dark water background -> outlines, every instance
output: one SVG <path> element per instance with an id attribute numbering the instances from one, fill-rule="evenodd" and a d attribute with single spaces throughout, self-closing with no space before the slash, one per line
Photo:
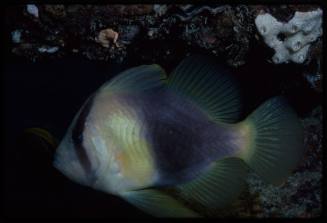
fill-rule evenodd
<path id="1" fill-rule="evenodd" d="M 76 184 L 67 179 L 51 166 L 51 157 L 44 151 L 32 142 L 28 142 L 21 137 L 24 129 L 32 127 L 40 127 L 48 130 L 60 139 L 63 135 L 70 122 L 86 98 L 104 82 L 121 71 L 138 63 L 136 58 L 131 57 L 124 65 L 111 64 L 103 62 L 94 62 L 78 57 L 71 57 L 34 63 L 15 57 L 7 57 L 2 77 L 3 85 L 3 103 L 4 139 L 2 168 L 3 172 L 3 204 L 5 215 L 10 218 L 76 218 L 145 217 L 149 216 L 119 198 Z M 301 75 L 302 66 L 289 64 L 276 66 L 267 62 L 261 54 L 265 51 L 258 47 L 249 55 L 247 63 L 233 72 L 240 84 L 243 96 L 244 108 L 243 117 L 264 101 L 272 96 L 283 94 L 289 101 L 300 117 L 304 117 L 316 106 L 321 103 L 320 95 L 314 92 Z M 175 64 L 158 63 L 169 71 L 180 61 L 175 61 Z"/>

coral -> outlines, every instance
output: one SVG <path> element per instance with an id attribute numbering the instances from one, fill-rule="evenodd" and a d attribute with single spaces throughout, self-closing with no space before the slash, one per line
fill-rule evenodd
<path id="1" fill-rule="evenodd" d="M 212 54 L 225 60 L 230 66 L 239 67 L 246 64 L 246 62 L 252 60 L 252 53 L 257 49 L 259 54 L 261 47 L 264 54 L 269 53 L 264 42 L 259 43 L 254 21 L 259 12 L 263 10 L 271 15 L 283 24 L 290 20 L 296 11 L 314 11 L 318 6 L 307 5 L 300 7 L 292 5 L 277 6 L 243 5 L 201 4 L 186 4 L 182 5 L 174 4 L 137 4 L 121 5 L 117 4 L 99 5 L 79 5 L 75 4 L 65 5 L 40 5 L 36 4 L 41 19 L 37 19 L 26 12 L 26 4 L 21 7 L 10 7 L 10 14 L 16 19 L 8 19 L 6 26 L 10 31 L 21 30 L 21 42 L 13 44 L 12 52 L 33 61 L 45 58 L 57 58 L 72 53 L 96 60 L 125 61 L 126 57 L 136 57 L 144 62 L 164 61 L 167 59 L 172 62 L 177 61 L 191 52 L 197 52 L 201 51 Z M 321 54 L 319 45 L 320 37 L 316 43 L 310 45 L 306 63 L 315 63 Z M 44 46 L 60 46 L 60 50 L 56 54 L 40 53 L 37 48 Z M 101 31 L 110 28 L 120 35 L 116 43 L 120 46 L 115 48 L 111 34 Z M 308 75 L 322 73 L 321 71 L 307 70 Z M 315 89 L 321 89 L 319 82 L 309 78 L 315 82 Z M 95 37 L 102 38 L 99 44 L 95 43 Z"/>
<path id="2" fill-rule="evenodd" d="M 229 13 L 232 20 L 233 28 L 233 40 L 232 44 L 227 47 L 229 51 L 228 52 L 229 58 L 227 62 L 232 66 L 237 67 L 242 65 L 245 63 L 245 59 L 250 47 L 250 43 L 251 37 L 254 33 L 253 17 L 253 10 L 249 7 L 245 5 L 239 5 L 233 10 L 229 9 Z"/>
<path id="3" fill-rule="evenodd" d="M 26 7 L 27 12 L 37 18 L 39 17 L 39 11 L 37 6 L 33 4 L 28 4 Z"/>
<path id="4" fill-rule="evenodd" d="M 322 9 L 316 9 L 318 10 L 307 12 L 296 12 L 293 18 L 289 22 L 285 23 L 279 21 L 271 15 L 267 13 L 258 15 L 255 20 L 256 26 L 259 32 L 263 37 L 266 44 L 275 50 L 275 53 L 272 59 L 274 63 L 278 64 L 281 63 L 286 63 L 290 60 L 296 63 L 303 63 L 307 56 L 309 50 L 310 44 L 322 35 Z"/>
<path id="5" fill-rule="evenodd" d="M 320 83 L 321 78 L 321 74 L 317 73 L 319 74 L 306 74 L 305 77 L 308 82 L 312 88 L 317 89 L 318 87 L 317 88 L 319 81 Z"/>
<path id="6" fill-rule="evenodd" d="M 43 46 L 39 48 L 38 47 L 38 51 L 41 53 L 49 53 L 51 54 L 57 52 L 59 49 L 60 48 L 56 46 L 52 47 L 47 46 Z"/>
<path id="7" fill-rule="evenodd" d="M 322 68 L 323 60 L 322 53 L 323 55 L 323 45 L 322 40 L 320 40 L 312 47 L 311 48 L 309 56 L 309 59 L 310 63 L 314 66 L 309 66 L 310 64 L 308 65 L 308 69 L 304 72 L 304 75 L 308 81 L 311 87 L 317 92 L 322 92 L 322 81 L 324 77 L 323 76 Z"/>
<path id="8" fill-rule="evenodd" d="M 127 5 L 114 5 L 106 6 L 105 9 L 107 12 L 108 13 L 112 15 L 123 16 L 129 16 L 142 15 L 150 13 L 153 11 L 153 5 L 147 4 L 131 4 Z"/>
<path id="9" fill-rule="evenodd" d="M 176 61 L 194 49 L 199 49 L 211 52 L 216 55 L 223 55 L 231 66 L 238 66 L 244 64 L 244 59 L 249 49 L 249 41 L 252 36 L 253 17 L 250 7 L 241 5 L 235 7 L 217 4 L 201 5 L 150 4 L 124 5 L 115 4 L 103 5 L 49 5 L 37 5 L 40 19 L 36 19 L 26 12 L 26 4 L 23 8 L 11 7 L 10 13 L 16 15 L 17 20 L 8 20 L 7 25 L 11 32 L 17 30 L 22 30 L 21 44 L 13 44 L 12 52 L 17 55 L 23 56 L 33 61 L 45 58 L 57 58 L 72 53 L 85 56 L 89 59 L 96 60 L 124 61 L 127 55 L 141 55 L 140 59 L 145 61 L 166 60 Z M 56 54 L 42 53 L 37 49 L 43 46 L 59 46 L 60 50 Z M 117 34 L 120 36 L 114 44 Z M 113 31 L 102 31 L 109 28 Z M 156 44 L 162 41 L 166 44 Z M 119 43 L 119 47 L 114 46 Z M 177 49 L 175 43 L 178 43 Z"/>
<path id="10" fill-rule="evenodd" d="M 96 41 L 102 45 L 103 47 L 108 48 L 110 45 L 111 40 L 117 47 L 117 45 L 118 33 L 113 30 L 114 29 L 106 28 L 108 29 L 101 30 L 99 33 L 97 39 L 96 37 Z"/>
<path id="11" fill-rule="evenodd" d="M 56 18 L 62 18 L 66 17 L 67 13 L 66 15 L 65 6 L 63 5 L 45 5 L 44 7 L 47 12 L 51 15 Z"/>
<path id="12" fill-rule="evenodd" d="M 154 10 L 156 15 L 158 16 L 162 16 L 166 13 L 168 9 L 167 5 L 154 4 L 153 9 Z"/>
<path id="13" fill-rule="evenodd" d="M 22 31 L 20 30 L 16 30 L 11 33 L 13 43 L 20 43 L 21 41 Z"/>

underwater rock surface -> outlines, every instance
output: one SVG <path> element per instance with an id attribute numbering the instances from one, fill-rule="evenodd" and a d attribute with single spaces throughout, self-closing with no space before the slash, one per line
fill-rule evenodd
<path id="1" fill-rule="evenodd" d="M 6 24 L 8 29 L 15 34 L 9 42 L 11 51 L 15 54 L 28 58 L 33 61 L 41 60 L 47 58 L 58 58 L 73 54 L 82 56 L 92 60 L 124 62 L 132 55 L 137 55 L 143 62 L 152 62 L 164 60 L 172 61 L 182 58 L 194 50 L 203 51 L 219 56 L 223 56 L 224 60 L 233 67 L 238 67 L 245 64 L 249 53 L 263 41 L 255 26 L 255 18 L 262 13 L 268 13 L 283 23 L 292 19 L 295 13 L 313 11 L 320 7 L 313 5 L 287 5 L 275 6 L 253 5 L 238 5 L 234 6 L 213 4 L 209 5 L 180 5 L 176 4 L 166 5 L 47 5 L 42 5 L 11 6 L 6 9 Z M 309 54 L 304 62 L 305 64 L 314 63 L 313 69 L 304 74 L 314 89 L 321 90 L 321 69 L 319 65 L 321 58 L 321 37 L 308 48 Z M 114 40 L 109 34 L 108 40 L 98 41 L 98 37 L 102 35 L 103 30 L 110 30 L 116 33 L 115 44 L 108 44 Z M 45 46 L 49 48 L 57 47 L 55 53 L 45 54 L 38 49 Z M 270 60 L 273 53 L 267 47 L 263 49 L 271 54 L 265 58 Z M 178 42 L 178 51 L 175 47 L 174 41 Z M 14 30 L 21 30 L 18 39 L 18 33 Z M 147 48 L 156 48 L 155 52 Z M 158 40 L 165 44 L 157 44 Z"/>

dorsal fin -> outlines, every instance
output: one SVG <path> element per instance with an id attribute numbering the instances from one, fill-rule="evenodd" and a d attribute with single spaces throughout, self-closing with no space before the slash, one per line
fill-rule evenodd
<path id="1" fill-rule="evenodd" d="M 168 79 L 168 87 L 188 97 L 199 105 L 204 111 L 208 113 L 211 118 L 216 121 L 231 123 L 238 121 L 240 110 L 240 102 L 239 100 L 240 96 L 233 80 L 232 76 L 228 74 L 227 70 L 224 69 L 216 64 L 211 58 L 202 56 L 194 55 L 196 56 L 191 56 L 183 60 L 171 74 Z"/>
<path id="2" fill-rule="evenodd" d="M 158 87 L 162 86 L 165 82 L 167 77 L 165 72 L 160 66 L 156 64 L 150 65 L 143 65 L 131 68 L 123 72 L 116 76 L 112 79 L 104 84 L 100 89 L 102 91 L 110 90 L 111 92 L 118 91 L 141 91 Z"/>

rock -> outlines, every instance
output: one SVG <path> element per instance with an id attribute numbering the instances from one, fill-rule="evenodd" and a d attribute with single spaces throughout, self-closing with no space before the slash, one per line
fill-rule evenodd
<path id="1" fill-rule="evenodd" d="M 111 5 L 105 6 L 105 10 L 111 15 L 128 16 L 136 16 L 148 14 L 152 12 L 153 12 L 153 5 L 145 4 L 132 4 L 128 5 Z"/>
<path id="2" fill-rule="evenodd" d="M 56 18 L 65 18 L 67 14 L 66 15 L 66 10 L 64 5 L 45 5 L 44 7 L 45 11 L 49 13 L 51 15 Z"/>
<path id="3" fill-rule="evenodd" d="M 120 36 L 120 42 L 122 42 L 124 44 L 130 44 L 136 36 L 140 33 L 140 29 L 139 26 L 135 25 L 128 25 L 126 26 L 121 26 L 119 30 Z"/>

